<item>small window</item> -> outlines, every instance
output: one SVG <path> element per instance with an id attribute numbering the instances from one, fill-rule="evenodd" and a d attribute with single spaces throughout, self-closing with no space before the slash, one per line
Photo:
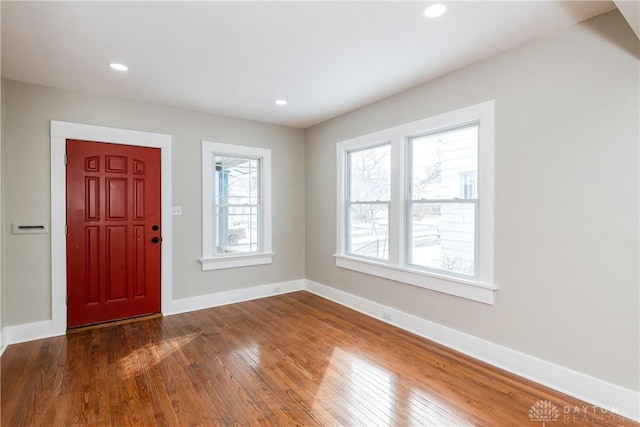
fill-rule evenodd
<path id="1" fill-rule="evenodd" d="M 215 198 L 216 254 L 228 254 L 258 252 L 260 247 L 259 230 L 260 200 L 259 159 L 252 159 L 224 156 L 215 156 Z"/>
<path id="2" fill-rule="evenodd" d="M 203 256 L 201 260 L 204 270 L 237 267 L 270 263 L 272 255 L 271 251 L 270 172 L 270 150 L 203 141 Z"/>

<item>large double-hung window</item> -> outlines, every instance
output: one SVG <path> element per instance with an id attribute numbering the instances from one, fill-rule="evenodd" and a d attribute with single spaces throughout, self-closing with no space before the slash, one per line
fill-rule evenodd
<path id="1" fill-rule="evenodd" d="M 338 143 L 337 148 L 338 169 L 337 266 L 492 304 L 496 287 L 493 283 L 493 140 L 494 136 L 493 101 L 491 101 Z"/>
<path id="2" fill-rule="evenodd" d="M 478 201 L 475 192 L 475 187 L 478 165 L 478 122 L 461 127 L 408 138 L 409 174 L 406 217 L 408 226 L 407 239 L 407 264 L 436 272 L 474 277 L 476 272 L 476 244 L 478 240 L 476 225 L 479 216 Z"/>

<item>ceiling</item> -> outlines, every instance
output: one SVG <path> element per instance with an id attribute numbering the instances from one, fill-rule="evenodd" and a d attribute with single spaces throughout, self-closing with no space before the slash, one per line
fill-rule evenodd
<path id="1" fill-rule="evenodd" d="M 508 2 L 448 1 L 446 15 L 429 20 L 420 14 L 429 1 L 380 1 L 197 2 L 12 2 L 2 1 L 2 77 L 94 94 L 175 106 L 301 128 L 307 127 L 417 85 L 421 83 L 615 8 L 611 1 L 512 1 Z M 115 72 L 106 65 L 111 62 L 120 62 L 129 66 L 129 72 Z M 287 106 L 276 106 L 273 101 L 283 98 L 289 102 Z"/>

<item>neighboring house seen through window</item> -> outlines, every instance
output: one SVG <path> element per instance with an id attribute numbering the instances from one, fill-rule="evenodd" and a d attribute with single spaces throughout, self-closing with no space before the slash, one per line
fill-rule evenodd
<path id="1" fill-rule="evenodd" d="M 470 197 L 475 187 L 471 188 L 471 175 L 476 173 L 478 154 L 478 123 L 425 135 L 408 138 L 408 148 L 410 163 L 407 209 L 409 231 L 407 235 L 409 252 L 407 258 L 408 264 L 433 270 L 471 276 L 475 276 L 476 225 L 478 213 L 476 196 Z"/>

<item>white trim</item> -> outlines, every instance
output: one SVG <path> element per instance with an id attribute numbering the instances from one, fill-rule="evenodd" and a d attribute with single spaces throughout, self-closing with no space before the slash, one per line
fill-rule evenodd
<path id="1" fill-rule="evenodd" d="M 202 254 L 201 261 L 203 271 L 210 270 L 268 264 L 272 263 L 272 234 L 271 167 L 271 150 L 269 149 L 207 141 L 202 140 Z M 216 255 L 215 244 L 215 228 L 212 219 L 214 215 L 214 191 L 213 187 L 214 176 L 211 164 L 213 155 L 224 155 L 260 159 L 260 203 L 261 207 L 260 222 L 260 246 L 258 252 L 247 253 L 235 255 Z"/>
<path id="2" fill-rule="evenodd" d="M 420 271 L 414 271 L 409 269 L 370 260 L 341 255 L 336 254 L 336 266 L 384 278 L 391 280 L 445 293 L 456 296 L 491 305 L 495 304 L 495 292 L 498 288 L 492 284 L 485 284 L 471 280 L 451 276 L 439 275 L 432 273 Z"/>
<path id="3" fill-rule="evenodd" d="M 495 124 L 494 117 L 495 101 L 491 100 L 477 104 L 336 143 L 337 174 L 336 203 L 336 266 L 353 270 L 492 305 L 495 303 L 495 291 L 499 288 L 493 284 L 494 266 L 494 154 Z M 477 254 L 477 266 L 476 277 L 462 277 L 442 271 L 429 272 L 406 265 L 406 214 L 407 174 L 409 170 L 406 148 L 408 138 L 428 132 L 436 132 L 471 123 L 479 123 L 478 166 L 478 222 L 476 231 Z M 374 147 L 383 143 L 391 143 L 391 189 L 390 218 L 395 218 L 389 223 L 390 241 L 390 262 L 379 262 L 347 254 L 345 207 L 346 203 L 347 179 L 346 172 L 347 152 Z"/>
<path id="4" fill-rule="evenodd" d="M 478 252 L 479 256 L 478 267 L 480 274 L 479 279 L 484 282 L 493 282 L 494 276 L 494 236 L 495 172 L 495 101 L 490 101 L 473 107 L 478 107 L 480 123 L 478 134 L 479 141 L 478 160 L 478 175 L 476 184 L 478 203 L 475 208 L 480 209 L 478 229 L 476 231 L 478 235 L 477 239 L 479 243 Z"/>
<path id="5" fill-rule="evenodd" d="M 0 329 L 0 355 L 1 357 L 7 347 L 5 343 L 6 339 L 6 334 L 5 329 L 4 327 Z"/>
<path id="6" fill-rule="evenodd" d="M 399 219 L 389 221 L 389 236 L 405 236 L 407 229 L 406 217 L 404 200 L 406 179 L 402 174 L 396 173 L 391 173 L 391 202 L 389 218 L 395 218 Z M 396 136 L 392 142 L 391 147 L 391 171 L 403 171 L 406 157 L 406 145 L 402 136 Z M 404 240 L 400 238 L 394 239 L 390 238 L 390 264 L 400 266 L 406 258 L 406 247 Z"/>
<path id="7" fill-rule="evenodd" d="M 305 290 L 305 279 L 299 279 L 290 281 L 256 286 L 234 290 L 174 300 L 171 311 L 165 314 L 171 315 L 215 307 L 223 305 L 237 303 L 277 295 Z"/>
<path id="8" fill-rule="evenodd" d="M 5 345 L 2 351 L 9 345 L 61 335 L 53 332 L 53 321 L 48 320 L 46 321 L 42 321 L 18 325 L 4 327 L 4 333 Z"/>
<path id="9" fill-rule="evenodd" d="M 628 389 L 573 370 L 482 339 L 366 299 L 310 280 L 306 280 L 305 290 L 367 315 L 448 347 L 497 367 L 605 409 L 617 409 L 617 414 L 640 422 L 640 392 Z"/>
<path id="10" fill-rule="evenodd" d="M 242 267 L 258 265 L 271 264 L 272 262 L 273 253 L 261 253 L 256 254 L 225 256 L 221 256 L 214 258 L 200 259 L 202 266 L 202 271 L 211 270 Z"/>
<path id="11" fill-rule="evenodd" d="M 171 135 L 89 125 L 51 120 L 51 236 L 52 266 L 52 336 L 65 334 L 67 327 L 66 298 L 66 239 L 65 235 L 66 213 L 66 175 L 64 159 L 66 152 L 66 139 L 74 139 L 158 148 L 161 150 L 161 218 L 162 223 L 161 286 L 161 309 L 163 313 L 169 310 L 172 300 L 172 213 L 171 209 L 172 201 L 171 147 L 172 139 Z M 12 342 L 7 338 L 7 344 Z"/>

